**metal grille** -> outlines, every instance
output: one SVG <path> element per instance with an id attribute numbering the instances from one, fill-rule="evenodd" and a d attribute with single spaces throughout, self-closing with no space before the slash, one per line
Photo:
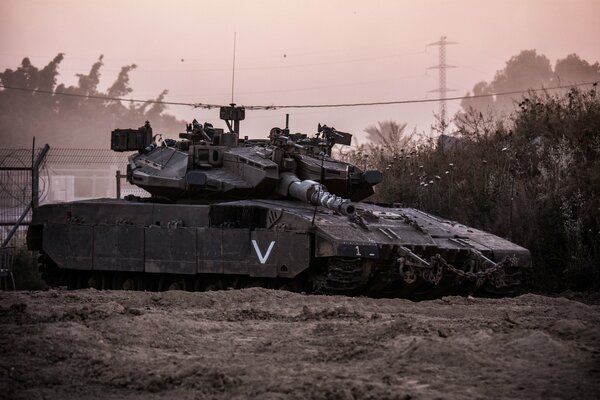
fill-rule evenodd
<path id="1" fill-rule="evenodd" d="M 0 149 L 0 243 L 4 242 L 9 233 L 20 217 L 24 212 L 32 200 L 32 174 L 31 170 L 32 162 L 32 149 Z M 26 228 L 20 227 L 13 237 L 10 244 L 20 246 L 24 245 Z M 31 218 L 31 211 L 24 218 L 23 223 L 28 224 Z"/>

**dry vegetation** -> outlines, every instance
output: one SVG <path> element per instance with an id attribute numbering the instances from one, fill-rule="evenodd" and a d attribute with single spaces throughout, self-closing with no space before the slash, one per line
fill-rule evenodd
<path id="1" fill-rule="evenodd" d="M 517 109 L 507 121 L 472 109 L 456 116 L 457 137 L 443 137 L 439 141 L 417 140 L 400 150 L 382 145 L 366 145 L 345 156 L 365 168 L 377 168 L 385 171 L 385 181 L 378 186 L 375 201 L 396 202 L 415 207 L 507 237 L 532 251 L 534 268 L 528 283 L 530 289 L 557 291 L 569 288 L 579 290 L 599 289 L 600 285 L 600 99 L 595 88 L 584 91 L 573 89 L 565 94 L 529 94 L 520 101 Z"/>

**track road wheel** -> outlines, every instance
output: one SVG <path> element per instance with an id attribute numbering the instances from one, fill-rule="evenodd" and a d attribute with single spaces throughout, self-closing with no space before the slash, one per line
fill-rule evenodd
<path id="1" fill-rule="evenodd" d="M 106 289 L 105 275 L 103 273 L 99 272 L 93 272 L 87 276 L 87 279 L 84 283 L 85 287 L 100 290 Z"/>
<path id="2" fill-rule="evenodd" d="M 238 288 L 242 289 L 247 288 L 263 287 L 266 285 L 265 284 L 261 279 L 253 277 L 242 277 L 238 282 Z"/>
<path id="3" fill-rule="evenodd" d="M 224 286 L 223 282 L 220 277 L 214 276 L 201 276 L 197 281 L 196 290 L 201 291 L 216 291 L 223 290 L 225 286 Z"/>
<path id="4" fill-rule="evenodd" d="M 189 284 L 185 277 L 181 276 L 163 276 L 160 280 L 159 286 L 159 290 L 164 291 L 178 290 L 185 291 L 193 289 Z"/>
<path id="5" fill-rule="evenodd" d="M 144 280 L 140 277 L 133 274 L 125 274 L 119 273 L 121 274 L 115 274 L 113 281 L 113 288 L 117 290 L 145 290 Z"/>

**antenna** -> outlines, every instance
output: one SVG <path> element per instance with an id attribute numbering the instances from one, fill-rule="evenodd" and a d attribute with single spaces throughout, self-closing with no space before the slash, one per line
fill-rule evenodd
<path id="1" fill-rule="evenodd" d="M 324 166 L 324 162 L 325 152 L 323 149 L 321 156 L 322 156 L 321 161 L 321 178 L 319 184 L 317 195 L 317 198 L 319 198 L 321 193 L 322 186 L 325 179 L 324 178 L 324 171 L 325 173 Z M 314 226 L 318 205 L 316 203 L 315 206 L 311 223 L 312 226 Z"/>
<path id="2" fill-rule="evenodd" d="M 235 67 L 236 47 L 236 32 L 234 32 L 233 51 L 233 56 L 232 75 L 232 79 L 231 98 L 231 103 L 234 104 L 234 94 L 235 74 Z"/>

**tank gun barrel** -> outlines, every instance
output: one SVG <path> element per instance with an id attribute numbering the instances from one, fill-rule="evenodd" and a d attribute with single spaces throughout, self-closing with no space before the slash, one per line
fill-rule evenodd
<path id="1" fill-rule="evenodd" d="M 354 213 L 355 208 L 352 202 L 348 199 L 343 198 L 330 193 L 325 186 L 315 181 L 309 180 L 300 180 L 294 173 L 283 173 L 278 188 L 278 193 L 316 206 L 321 206 L 338 212 L 344 215 L 350 215 Z"/>

